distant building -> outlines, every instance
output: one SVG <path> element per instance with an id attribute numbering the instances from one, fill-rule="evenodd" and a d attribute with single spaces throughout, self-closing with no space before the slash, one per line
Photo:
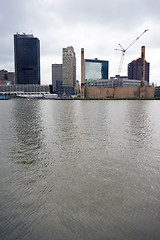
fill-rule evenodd
<path id="1" fill-rule="evenodd" d="M 155 87 L 155 98 L 160 99 L 160 86 L 156 86 L 158 87 Z"/>
<path id="2" fill-rule="evenodd" d="M 40 43 L 39 39 L 34 37 L 33 35 L 19 34 L 15 34 L 14 37 L 14 47 L 15 67 L 15 83 L 18 84 L 40 84 Z"/>
<path id="3" fill-rule="evenodd" d="M 139 59 L 134 60 L 128 64 L 128 79 L 132 79 L 141 80 L 141 58 L 137 58 Z M 149 76 L 150 62 L 149 64 L 146 60 L 145 63 L 145 80 L 147 83 L 148 85 L 149 83 Z"/>
<path id="4" fill-rule="evenodd" d="M 6 70 L 2 69 L 1 71 L 0 69 L 0 84 L 14 84 L 15 82 L 15 73 L 13 72 L 9 72 Z"/>
<path id="5" fill-rule="evenodd" d="M 71 45 L 71 47 L 63 48 L 62 51 L 62 59 L 63 63 L 61 64 L 52 64 L 52 90 L 53 92 L 58 94 L 59 95 L 73 95 L 77 91 L 76 86 L 76 59 L 74 49 Z"/>
<path id="6" fill-rule="evenodd" d="M 1 70 L 0 71 L 0 79 L 1 81 L 8 80 L 8 71 L 3 69 Z"/>
<path id="7" fill-rule="evenodd" d="M 80 85 L 78 80 L 76 80 L 76 92 L 75 90 L 76 94 L 78 94 L 80 93 Z"/>
<path id="8" fill-rule="evenodd" d="M 96 57 L 93 61 L 93 59 L 85 59 L 85 81 L 92 80 L 104 79 L 108 79 L 108 70 L 109 62 L 104 60 L 98 60 Z"/>
<path id="9" fill-rule="evenodd" d="M 49 85 L 44 85 L 28 84 L 22 85 L 24 84 L 16 84 L 12 85 L 0 85 L 0 94 L 3 95 L 16 95 L 33 94 L 39 94 L 44 93 L 42 94 L 50 93 L 50 90 Z"/>
<path id="10" fill-rule="evenodd" d="M 63 93 L 63 89 L 62 74 L 62 64 L 52 64 L 52 88 L 53 92 L 57 93 L 58 95 L 62 95 Z"/>
<path id="11" fill-rule="evenodd" d="M 8 80 L 11 84 L 15 84 L 15 73 L 13 72 L 8 72 Z"/>
<path id="12" fill-rule="evenodd" d="M 74 50 L 75 49 L 71 46 L 72 47 L 63 48 L 62 54 L 63 54 L 62 74 L 63 90 L 66 95 L 73 95 L 75 93 L 76 83 L 76 58 Z"/>
<path id="13" fill-rule="evenodd" d="M 120 77 L 122 78 L 117 78 L 103 79 L 91 80 L 85 81 L 85 86 L 92 87 L 90 86 L 95 87 L 123 87 L 140 86 L 141 84 L 141 80 L 129 79 L 125 77 L 124 78 Z M 148 85 L 146 81 L 145 84 L 146 85 Z"/>

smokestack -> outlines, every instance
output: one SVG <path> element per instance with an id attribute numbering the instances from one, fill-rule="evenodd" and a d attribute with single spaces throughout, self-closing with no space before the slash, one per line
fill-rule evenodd
<path id="1" fill-rule="evenodd" d="M 81 48 L 81 97 L 84 98 L 84 77 L 85 79 L 84 72 L 84 48 Z"/>
<path id="2" fill-rule="evenodd" d="M 141 85 L 143 88 L 145 81 L 145 46 L 142 46 L 141 49 Z"/>

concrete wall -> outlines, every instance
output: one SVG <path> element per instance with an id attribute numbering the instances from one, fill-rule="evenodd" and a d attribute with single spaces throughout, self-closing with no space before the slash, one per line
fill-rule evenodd
<path id="1" fill-rule="evenodd" d="M 85 97 L 88 98 L 106 98 L 119 99 L 128 98 L 126 99 L 141 98 L 149 98 L 154 99 L 154 86 L 145 86 L 141 88 L 142 87 L 135 86 L 131 86 L 133 87 L 85 87 Z"/>
<path id="2" fill-rule="evenodd" d="M 146 90 L 145 94 L 146 98 L 153 98 L 154 100 L 155 88 L 152 84 L 151 86 L 144 86 L 145 88 L 145 92 Z"/>

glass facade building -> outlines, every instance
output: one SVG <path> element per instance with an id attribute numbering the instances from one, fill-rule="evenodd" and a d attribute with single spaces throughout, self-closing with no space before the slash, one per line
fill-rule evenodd
<path id="1" fill-rule="evenodd" d="M 14 47 L 15 67 L 15 83 L 18 84 L 40 84 L 40 43 L 39 39 L 34 37 L 33 35 L 19 34 L 15 34 L 14 37 Z"/>
<path id="2" fill-rule="evenodd" d="M 132 79 L 141 80 L 141 58 L 137 58 L 139 59 L 134 60 L 128 64 L 128 79 Z M 147 83 L 148 85 L 149 83 L 149 76 L 150 62 L 149 64 L 146 60 L 145 63 L 145 80 Z"/>
<path id="3" fill-rule="evenodd" d="M 96 57 L 94 60 L 90 59 L 85 59 L 85 81 L 92 80 L 104 79 L 108 79 L 108 70 L 109 62 L 104 60 L 98 60 Z"/>

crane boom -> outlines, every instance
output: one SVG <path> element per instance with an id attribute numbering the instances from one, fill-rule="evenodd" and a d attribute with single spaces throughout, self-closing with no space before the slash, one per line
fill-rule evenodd
<path id="1" fill-rule="evenodd" d="M 144 33 L 148 31 L 148 29 L 146 30 L 137 37 L 125 50 L 125 51 L 129 49 L 127 48 L 129 48 L 141 37 Z"/>
<path id="2" fill-rule="evenodd" d="M 134 41 L 129 44 L 127 48 L 124 49 L 121 45 L 122 44 L 117 44 L 119 45 L 121 49 L 114 49 L 122 52 L 122 54 L 119 66 L 118 71 L 117 77 L 118 75 L 120 78 L 120 75 L 123 63 L 124 59 L 125 52 L 139 39 L 142 35 L 148 31 L 148 29 L 146 30 L 137 37 Z"/>

